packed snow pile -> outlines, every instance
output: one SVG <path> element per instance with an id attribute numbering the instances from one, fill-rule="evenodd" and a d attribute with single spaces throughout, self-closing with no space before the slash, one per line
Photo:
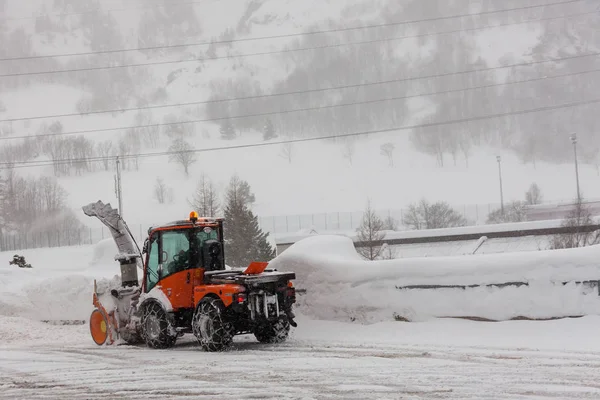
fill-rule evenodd
<path id="1" fill-rule="evenodd" d="M 19 251 L 19 255 L 25 256 L 27 262 L 33 264 L 31 269 L 19 268 L 8 264 L 14 253 L 0 253 L 0 317 L 21 317 L 40 321 L 45 320 L 87 320 L 93 308 L 92 302 L 93 284 L 94 279 L 98 280 L 99 289 L 107 287 L 119 276 L 119 263 L 113 260 L 116 254 L 115 245 L 102 240 L 97 246 L 87 246 Z"/>
<path id="2" fill-rule="evenodd" d="M 322 319 L 351 320 L 374 322 L 389 320 L 395 315 L 414 321 L 437 317 L 477 317 L 495 320 L 504 320 L 517 317 L 540 318 L 600 314 L 600 299 L 597 286 L 575 283 L 600 280 L 600 246 L 577 249 L 450 257 L 365 261 L 356 252 L 351 239 L 338 236 L 315 236 L 297 242 L 274 260 L 270 266 L 282 270 L 294 271 L 297 275 L 296 286 L 307 291 L 305 295 L 298 296 L 299 310 L 306 315 Z M 429 285 L 458 286 L 483 285 L 475 288 L 403 289 L 415 285 L 422 286 Z M 528 283 L 522 286 L 488 287 L 511 282 Z"/>

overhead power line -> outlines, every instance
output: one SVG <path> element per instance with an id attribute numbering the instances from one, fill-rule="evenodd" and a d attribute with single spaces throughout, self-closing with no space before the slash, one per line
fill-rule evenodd
<path id="1" fill-rule="evenodd" d="M 283 140 L 272 142 L 265 142 L 199 149 L 195 149 L 184 151 L 171 151 L 118 155 L 122 159 L 128 159 L 158 157 L 184 153 L 199 153 L 263 147 L 292 143 L 301 143 L 377 134 L 428 128 L 473 122 L 517 115 L 522 115 L 571 108 L 600 103 L 600 98 L 549 106 L 541 107 L 524 110 L 500 113 L 435 122 L 375 130 L 363 131 L 347 134 L 333 135 L 317 137 Z M 76 163 L 81 162 L 100 162 L 116 158 L 116 156 L 107 157 L 101 156 L 99 157 L 78 158 L 70 159 L 60 159 L 48 161 L 34 161 L 4 162 L 0 164 L 4 166 L 1 169 L 35 167 Z"/>
<path id="2" fill-rule="evenodd" d="M 167 65 L 220 60 L 225 59 L 272 55 L 324 49 L 344 47 L 370 44 L 430 36 L 458 32 L 454 31 L 452 32 L 446 32 L 405 36 L 391 38 L 367 40 L 343 43 L 304 47 L 289 49 L 283 49 L 251 53 L 208 57 L 204 56 L 181 60 L 155 61 L 128 64 L 78 68 L 44 71 L 20 72 L 16 73 L 0 74 L 0 78 L 48 75 L 67 73 L 85 72 L 143 67 L 162 65 Z M 485 29 L 494 28 L 502 26 L 519 25 L 526 22 L 515 23 L 485 27 Z M 547 18 L 546 20 L 555 19 L 564 19 L 573 16 L 562 16 L 558 17 Z M 468 29 L 460 31 L 468 31 Z M 530 20 L 525 23 L 530 23 Z"/>
<path id="3" fill-rule="evenodd" d="M 176 7 L 188 5 L 194 5 L 205 4 L 205 1 L 189 1 L 187 2 L 165 2 L 164 4 L 160 4 L 143 7 L 135 7 L 115 9 L 109 9 L 105 10 L 101 8 L 85 11 L 69 13 L 48 13 L 27 17 L 9 17 L 0 19 L 0 23 L 4 21 L 14 21 L 31 20 L 44 17 L 55 17 L 59 18 L 73 16 L 92 14 L 101 12 L 110 13 L 116 13 L 132 11 L 143 10 L 158 9 L 168 7 Z"/>
<path id="4" fill-rule="evenodd" d="M 35 16 L 25 17 L 11 17 L 0 19 L 0 22 L 5 21 L 31 20 L 43 17 L 64 17 L 81 15 L 97 13 L 103 11 L 107 13 L 116 13 L 140 10 L 145 10 L 186 5 L 191 5 L 206 4 L 202 1 L 192 1 L 183 3 L 179 2 L 175 3 L 175 2 L 166 4 L 143 7 L 112 9 L 103 10 L 99 9 L 79 12 L 67 13 L 48 13 Z M 533 8 L 556 5 L 580 2 L 586 0 L 568 0 L 541 5 L 537 5 L 515 8 L 518 10 Z M 436 17 L 440 20 L 452 18 L 457 18 L 450 16 L 448 17 Z M 385 24 L 380 24 L 380 27 L 391 26 L 389 22 Z M 361 29 L 360 27 L 356 28 L 345 28 L 346 30 Z M 496 11 L 489 11 L 485 13 L 492 13 Z M 466 16 L 474 15 L 472 13 Z M 479 15 L 480 13 L 474 14 Z"/>
<path id="5" fill-rule="evenodd" d="M 297 109 L 236 116 L 150 124 L 76 131 L 0 137 L 0 141 L 33 138 L 105 132 L 141 128 L 157 127 L 217 121 L 228 119 L 238 119 L 316 110 L 379 102 L 407 99 L 417 97 L 422 97 L 501 86 L 579 75 L 599 71 L 595 69 L 574 73 L 568 73 L 546 77 L 531 78 L 519 81 L 498 83 L 459 89 L 425 93 L 414 95 L 382 99 Z M 325 88 L 279 93 L 223 99 L 155 106 L 149 106 L 118 110 L 95 112 L 96 114 L 111 112 L 163 108 L 242 100 L 268 98 L 277 96 L 292 95 L 362 87 L 444 77 L 458 75 L 534 65 L 552 62 L 557 62 L 580 58 L 600 56 L 600 52 L 583 55 L 570 56 L 552 59 L 513 64 L 502 66 L 460 71 L 416 77 L 402 78 L 373 82 Z M 63 114 L 59 115 L 2 120 L 0 122 L 12 122 L 46 118 L 56 118 L 74 116 L 83 116 L 88 114 Z"/>
<path id="6" fill-rule="evenodd" d="M 361 27 L 343 28 L 285 34 L 266 36 L 213 41 L 208 41 L 166 45 L 117 49 L 83 52 L 61 53 L 45 55 L 26 56 L 1 58 L 0 61 L 13 61 L 65 57 L 83 56 L 129 52 L 158 50 L 213 45 L 232 44 L 253 41 L 272 40 L 285 38 L 302 37 L 308 35 L 335 33 L 345 32 L 350 30 L 369 29 L 422 22 L 436 21 L 438 18 L 429 18 L 427 19 L 398 22 L 394 23 L 365 25 Z M 398 40 L 408 38 L 415 38 L 443 34 L 447 34 L 473 31 L 538 22 L 563 19 L 594 14 L 598 14 L 597 10 L 558 16 L 534 19 L 519 22 L 491 25 L 483 27 L 472 28 L 430 33 L 426 34 L 385 39 L 386 40 Z M 584 0 L 570 0 L 566 2 L 551 3 L 546 5 L 540 5 L 525 7 L 520 7 L 475 14 L 466 14 L 443 17 L 438 17 L 444 19 L 448 19 L 507 12 L 532 8 L 537 8 L 582 1 Z"/>

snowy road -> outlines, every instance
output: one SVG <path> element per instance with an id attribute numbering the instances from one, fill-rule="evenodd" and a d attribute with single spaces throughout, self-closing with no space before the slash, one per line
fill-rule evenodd
<path id="1" fill-rule="evenodd" d="M 35 399 L 39 398 L 100 399 L 250 398 L 265 399 L 520 399 L 552 398 L 557 399 L 600 398 L 600 350 L 594 338 L 600 323 L 600 318 L 590 317 L 582 319 L 546 322 L 476 323 L 465 321 L 443 321 L 418 324 L 393 323 L 367 327 L 350 324 L 306 321 L 284 345 L 263 346 L 246 337 L 238 338 L 234 350 L 224 353 L 205 353 L 197 348 L 191 337 L 182 339 L 174 349 L 161 351 L 137 347 L 98 348 L 87 337 L 87 327 L 52 327 L 24 339 L 14 338 L 11 343 L 0 347 L 0 399 Z"/>

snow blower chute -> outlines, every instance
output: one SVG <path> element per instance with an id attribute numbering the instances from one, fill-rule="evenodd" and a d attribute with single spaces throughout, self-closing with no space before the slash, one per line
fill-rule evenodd
<path id="1" fill-rule="evenodd" d="M 137 268 L 143 269 L 142 254 L 130 231 L 125 222 L 111 205 L 99 201 L 82 207 L 84 213 L 89 216 L 97 217 L 103 224 L 107 226 L 118 248 L 118 253 L 114 259 L 120 263 L 121 273 L 121 286 L 114 288 L 106 288 L 99 293 L 96 281 L 94 281 L 93 304 L 95 308 L 90 317 L 90 329 L 93 340 L 99 345 L 106 343 L 112 344 L 118 339 L 122 339 L 128 342 L 135 342 L 139 340 L 135 327 L 131 325 L 136 302 L 141 294 Z"/>

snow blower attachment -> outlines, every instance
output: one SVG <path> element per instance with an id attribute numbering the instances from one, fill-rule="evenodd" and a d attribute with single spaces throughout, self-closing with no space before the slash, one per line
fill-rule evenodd
<path id="1" fill-rule="evenodd" d="M 87 216 L 95 216 L 109 228 L 119 252 L 115 259 L 121 266 L 121 281 L 118 287 L 100 287 L 94 282 L 93 303 L 95 307 L 90 317 L 90 330 L 92 338 L 97 345 L 120 343 L 134 344 L 142 341 L 152 348 L 167 348 L 173 346 L 177 338 L 187 333 L 193 333 L 204 351 L 219 351 L 229 347 L 235 335 L 252 333 L 261 343 L 277 343 L 286 340 L 291 326 L 296 326 L 292 309 L 295 302 L 294 273 L 267 269 L 268 263 L 254 261 L 244 270 L 226 270 L 224 257 L 223 218 L 199 218 L 196 212 L 190 213 L 189 218 L 149 229 L 147 238 L 141 252 L 126 224 L 115 209 L 98 201 L 82 208 Z M 143 271 L 142 279 L 138 279 L 138 267 Z"/>

